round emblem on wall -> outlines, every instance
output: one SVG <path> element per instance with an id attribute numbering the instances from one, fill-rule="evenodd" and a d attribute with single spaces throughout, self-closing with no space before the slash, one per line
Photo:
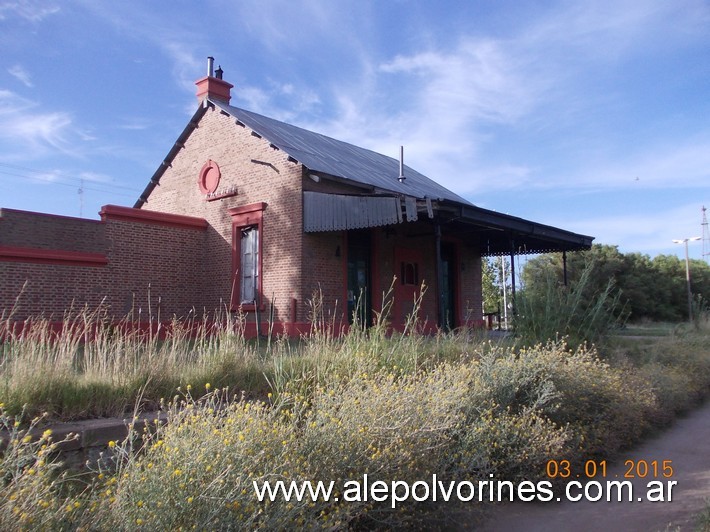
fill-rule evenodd
<path id="1" fill-rule="evenodd" d="M 219 167 L 216 162 L 209 160 L 203 165 L 199 175 L 198 184 L 200 189 L 203 194 L 212 194 L 217 190 L 221 177 L 221 173 Z"/>

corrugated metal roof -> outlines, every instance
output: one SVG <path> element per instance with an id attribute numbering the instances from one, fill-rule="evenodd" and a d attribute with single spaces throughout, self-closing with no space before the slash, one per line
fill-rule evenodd
<path id="1" fill-rule="evenodd" d="M 314 172 L 322 173 L 352 181 L 356 183 L 369 185 L 378 189 L 421 199 L 447 200 L 467 205 L 473 204 L 415 170 L 406 165 L 404 174 L 406 178 L 403 183 L 398 182 L 399 170 L 399 160 L 317 133 L 229 105 L 217 100 L 209 100 L 217 107 L 235 118 Z"/>

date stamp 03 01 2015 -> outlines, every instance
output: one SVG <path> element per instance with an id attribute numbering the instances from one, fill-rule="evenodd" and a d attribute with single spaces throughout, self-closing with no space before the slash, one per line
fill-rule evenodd
<path id="1" fill-rule="evenodd" d="M 673 500 L 673 487 L 677 486 L 677 481 L 672 480 L 674 473 L 672 460 L 661 460 L 629 459 L 624 461 L 621 469 L 608 470 L 606 460 L 587 460 L 575 467 L 569 460 L 548 460 L 545 473 L 549 479 L 561 479 L 567 482 L 566 491 L 568 500 L 577 501 L 582 500 L 582 494 L 570 495 L 571 488 L 584 492 L 584 496 L 587 500 L 594 501 L 601 500 L 604 496 L 604 487 L 607 491 L 606 496 L 607 502 L 612 500 L 612 492 L 616 489 L 616 499 L 620 502 L 624 500 L 630 501 L 669 502 Z M 646 482 L 646 492 L 645 497 L 633 497 L 633 480 Z M 606 480 L 605 484 L 595 479 L 601 479 Z"/>
<path id="2" fill-rule="evenodd" d="M 581 467 L 575 469 L 569 460 L 563 459 L 561 460 L 548 460 L 545 473 L 551 479 L 584 478 L 588 479 L 603 478 L 646 479 L 644 478 L 658 479 L 662 478 L 669 479 L 673 477 L 674 472 L 671 460 L 624 460 L 624 473 L 611 475 L 607 470 L 607 460 L 586 460 Z"/>

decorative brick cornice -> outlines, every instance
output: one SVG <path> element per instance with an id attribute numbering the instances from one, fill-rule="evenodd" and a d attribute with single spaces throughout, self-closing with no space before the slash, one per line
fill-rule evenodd
<path id="1" fill-rule="evenodd" d="M 262 202 L 258 202 L 250 204 L 236 207 L 228 209 L 228 213 L 232 216 L 235 216 L 251 212 L 262 211 L 266 209 L 268 203 Z"/>

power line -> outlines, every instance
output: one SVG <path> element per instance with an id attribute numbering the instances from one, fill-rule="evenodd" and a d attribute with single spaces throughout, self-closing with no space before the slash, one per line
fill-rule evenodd
<path id="1" fill-rule="evenodd" d="M 86 182 L 84 178 L 74 178 L 67 176 L 60 175 L 52 179 L 45 179 L 34 176 L 0 170 L 0 174 L 6 175 L 17 178 L 30 179 L 35 183 L 49 186 L 56 185 L 74 188 L 80 187 L 84 190 L 88 190 L 133 198 L 141 192 L 138 188 L 116 185 L 100 182 L 93 182 L 94 186 L 86 186 L 82 184 Z M 119 192 L 113 189 L 132 191 L 135 193 L 131 194 L 123 192 Z M 42 172 L 32 171 L 42 175 L 51 175 L 47 172 Z M 11 166 L 0 162 L 0 166 Z"/>
<path id="2" fill-rule="evenodd" d="M 32 179 L 52 184 L 59 183 L 55 180 L 49 180 L 23 174 L 27 172 L 41 176 L 56 175 L 51 171 L 41 170 L 0 162 L 0 167 L 5 167 L 14 170 L 18 170 L 24 173 L 9 172 L 0 170 L 0 173 L 12 176 Z M 139 188 L 98 181 L 93 181 L 95 184 L 111 188 L 127 190 L 137 192 L 141 192 Z M 71 186 L 77 186 L 86 179 L 83 177 L 74 177 L 60 172 L 55 178 L 67 181 L 72 181 L 76 184 L 71 184 Z"/>

